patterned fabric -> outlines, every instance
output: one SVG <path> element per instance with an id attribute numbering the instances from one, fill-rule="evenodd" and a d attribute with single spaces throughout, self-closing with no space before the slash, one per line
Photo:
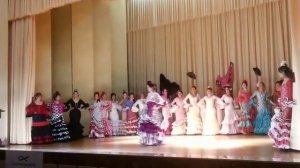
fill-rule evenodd
<path id="1" fill-rule="evenodd" d="M 70 139 L 72 137 L 70 137 L 68 129 L 64 121 L 63 114 L 63 113 L 65 109 L 65 105 L 62 103 L 61 102 L 57 103 L 53 101 L 54 102 L 52 102 L 48 104 L 48 108 L 51 112 L 51 118 L 50 127 L 52 132 L 52 136 L 53 136 L 55 142 L 66 141 Z"/>
<path id="2" fill-rule="evenodd" d="M 247 91 L 240 90 L 236 99 L 237 103 L 239 103 L 241 110 L 242 110 L 241 115 L 239 121 L 238 128 L 240 133 L 241 132 L 243 134 L 251 134 L 249 133 L 253 132 L 253 125 L 255 118 L 255 110 L 252 106 L 250 98 L 251 98 L 251 92 Z"/>
<path id="3" fill-rule="evenodd" d="M 147 97 L 146 99 L 147 109 L 147 113 L 143 115 L 141 115 L 139 127 L 138 131 L 139 139 L 139 143 L 145 145 L 159 145 L 162 143 L 164 134 L 160 128 L 162 120 L 162 116 L 158 109 L 158 108 L 164 106 L 165 102 L 158 93 L 154 92 L 150 92 Z"/>
<path id="4" fill-rule="evenodd" d="M 252 94 L 251 99 L 256 98 L 257 100 L 256 109 L 257 107 L 257 114 L 254 125 L 254 134 L 258 134 L 267 135 L 270 128 L 271 118 L 271 113 L 269 109 L 268 110 L 268 105 L 270 100 L 268 99 L 269 95 L 267 92 L 261 92 L 257 91 Z"/>
<path id="5" fill-rule="evenodd" d="M 90 124 L 90 132 L 89 137 L 92 138 L 103 138 L 103 137 L 112 135 L 112 127 L 111 122 L 112 121 L 108 120 L 108 109 L 110 105 L 111 104 L 107 101 L 102 100 L 100 101 L 95 101 L 92 103 L 90 108 L 91 112 L 91 116 L 92 118 Z"/>
<path id="6" fill-rule="evenodd" d="M 277 148 L 284 149 L 290 149 L 290 135 L 291 125 L 292 113 L 293 97 L 292 99 L 293 91 L 293 83 L 291 79 L 288 80 L 283 82 L 282 86 L 281 87 L 281 93 L 280 98 L 278 102 L 279 106 L 275 111 L 275 114 L 272 119 L 271 126 L 271 127 L 268 134 L 269 136 L 273 141 L 273 146 Z"/>
<path id="7" fill-rule="evenodd" d="M 138 119 L 137 113 L 133 112 L 132 111 L 131 109 L 134 104 L 134 102 L 130 100 L 128 100 L 125 102 L 124 109 L 126 111 L 127 115 L 127 121 L 125 125 L 127 132 L 128 135 L 132 135 L 137 133 Z"/>

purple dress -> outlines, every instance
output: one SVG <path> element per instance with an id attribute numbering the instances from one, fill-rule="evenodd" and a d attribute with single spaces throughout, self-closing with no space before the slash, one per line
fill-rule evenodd
<path id="1" fill-rule="evenodd" d="M 139 137 L 139 143 L 145 145 L 150 145 L 148 146 L 155 145 L 160 145 L 162 142 L 163 135 L 164 135 L 160 127 L 162 122 L 162 115 L 159 111 L 158 109 L 164 105 L 165 103 L 164 99 L 156 92 L 150 92 L 147 97 L 146 99 L 147 109 L 147 114 L 141 116 L 140 120 L 139 133 L 138 131 Z"/>

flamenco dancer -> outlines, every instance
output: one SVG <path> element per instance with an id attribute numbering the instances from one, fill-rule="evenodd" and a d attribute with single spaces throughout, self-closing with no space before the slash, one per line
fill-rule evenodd
<path id="1" fill-rule="evenodd" d="M 68 127 L 70 134 L 72 140 L 79 139 L 83 137 L 83 127 L 80 122 L 81 116 L 81 110 L 89 107 L 89 104 L 80 99 L 79 94 L 80 93 L 76 90 L 74 90 L 72 99 L 68 100 L 65 104 L 65 105 L 67 108 L 66 112 L 70 110 L 69 118 L 70 116 L 70 122 L 68 125 Z"/>
<path id="2" fill-rule="evenodd" d="M 122 108 L 122 109 L 119 113 L 120 118 L 119 125 L 119 135 L 126 135 L 127 133 L 126 127 L 127 119 L 127 111 L 125 109 L 125 104 L 127 101 L 129 97 L 128 98 L 128 93 L 125 91 L 123 91 L 122 96 L 123 96 L 121 102 L 120 100 L 119 104 Z"/>
<path id="3" fill-rule="evenodd" d="M 269 137 L 273 140 L 273 145 L 275 148 L 284 149 L 290 149 L 290 139 L 291 121 L 292 117 L 293 95 L 293 88 L 294 74 L 292 70 L 288 66 L 286 62 L 283 62 L 279 68 L 278 69 L 279 72 L 281 77 L 283 78 L 283 82 L 281 86 L 281 90 L 280 99 L 278 100 L 279 104 L 278 108 L 276 110 L 275 114 L 272 119 L 271 126 L 271 127 L 268 133 Z"/>
<path id="4" fill-rule="evenodd" d="M 217 115 L 217 108 L 219 100 L 219 99 L 217 96 L 213 95 L 213 91 L 211 87 L 208 87 L 207 90 L 207 96 L 206 96 L 200 100 L 200 102 L 204 107 L 205 111 L 204 109 L 205 116 L 203 122 L 203 130 L 202 135 L 206 135 L 209 136 L 218 134 L 220 132 L 220 128 Z"/>
<path id="5" fill-rule="evenodd" d="M 52 133 L 53 139 L 54 137 L 54 142 L 62 142 L 70 140 L 71 137 L 70 137 L 68 129 L 64 121 L 63 114 L 63 113 L 65 110 L 65 106 L 62 102 L 61 99 L 61 95 L 59 92 L 55 92 L 53 95 L 53 97 L 52 102 L 47 105 L 51 113 L 51 120 L 50 125 Z"/>
<path id="6" fill-rule="evenodd" d="M 119 126 L 120 128 L 120 121 L 119 112 L 122 111 L 122 107 L 119 104 L 116 99 L 116 95 L 117 94 L 113 93 L 111 95 L 111 110 L 109 114 L 109 116 L 112 126 L 112 135 L 115 136 L 122 134 L 123 133 L 120 133 L 121 128 L 120 130 Z"/>
<path id="7" fill-rule="evenodd" d="M 154 85 L 151 81 L 147 81 L 147 89 L 149 93 L 148 94 L 146 99 L 147 109 L 147 115 L 142 115 L 138 131 L 139 139 L 139 143 L 145 145 L 151 146 L 152 145 L 159 145 L 162 143 L 163 137 L 163 133 L 160 127 L 162 120 L 162 115 L 159 111 L 159 109 L 165 105 L 166 103 L 162 97 L 155 91 L 155 83 Z"/>
<path id="8" fill-rule="evenodd" d="M 105 92 L 101 92 L 100 97 L 100 125 L 104 126 L 103 127 L 102 131 L 101 129 L 101 134 L 105 136 L 111 136 L 112 134 L 112 126 L 111 122 L 108 118 L 109 114 L 108 114 L 111 109 L 111 102 L 107 100 L 107 96 Z"/>
<path id="9" fill-rule="evenodd" d="M 237 134 L 238 132 L 237 125 L 238 127 L 238 117 L 235 111 L 234 105 L 234 101 L 232 96 L 231 95 L 231 88 L 230 86 L 226 86 L 225 89 L 225 93 L 222 97 L 221 100 L 221 104 L 225 106 L 224 112 L 225 112 L 224 120 L 222 122 L 222 126 L 220 132 L 220 134 Z"/>
<path id="10" fill-rule="evenodd" d="M 106 95 L 105 92 L 102 92 L 100 96 L 99 92 L 95 92 L 94 95 L 94 100 L 90 107 L 91 115 L 92 118 L 90 124 L 90 130 L 89 137 L 92 138 L 103 138 L 112 134 L 112 130 L 110 121 L 108 119 L 108 111 L 110 108 L 110 102 L 106 101 L 105 99 Z"/>
<path id="11" fill-rule="evenodd" d="M 191 88 L 191 92 L 187 95 L 183 101 L 184 101 L 184 107 L 189 110 L 187 110 L 187 130 L 186 134 L 192 135 L 201 134 L 202 132 L 202 122 L 201 117 L 200 108 L 197 103 L 200 101 L 200 97 L 198 93 L 197 94 L 197 90 L 196 86 L 192 86 Z"/>
<path id="12" fill-rule="evenodd" d="M 126 126 L 127 134 L 130 135 L 135 135 L 137 132 L 138 120 L 137 113 L 133 112 L 132 111 L 131 109 L 135 101 L 134 100 L 134 94 L 132 93 L 129 94 L 129 99 L 125 102 L 124 107 L 125 107 L 124 109 L 127 113 L 127 119 Z"/>
<path id="13" fill-rule="evenodd" d="M 171 135 L 182 135 L 186 134 L 186 112 L 184 108 L 184 99 L 183 94 L 181 90 L 178 90 L 177 92 L 177 96 L 173 101 L 171 104 L 173 109 L 175 113 L 175 120 L 172 125 L 173 126 L 172 130 Z"/>
<path id="14" fill-rule="evenodd" d="M 170 111 L 170 100 L 168 96 L 168 92 L 167 89 L 163 89 L 162 96 L 162 97 L 167 103 L 163 108 L 162 106 L 163 121 L 161 125 L 161 129 L 163 130 L 165 135 L 171 135 L 172 127 L 173 120 L 172 115 Z"/>
<path id="15" fill-rule="evenodd" d="M 251 114 L 250 116 L 251 111 L 255 111 L 254 110 L 254 108 L 251 108 L 250 101 L 251 93 L 248 89 L 248 83 L 245 79 L 242 83 L 241 88 L 238 93 L 238 95 L 236 99 L 236 101 L 239 105 L 241 109 L 242 112 L 241 113 L 240 120 L 238 126 L 239 132 L 241 132 L 243 134 L 250 134 L 252 131 L 253 133 L 253 126 L 251 120 Z M 253 115 L 254 112 L 252 112 Z"/>
<path id="16" fill-rule="evenodd" d="M 267 135 L 270 128 L 271 117 L 271 113 L 268 108 L 268 103 L 270 103 L 269 97 L 269 93 L 265 91 L 265 85 L 263 82 L 259 82 L 257 85 L 258 89 L 259 90 L 255 91 L 251 97 L 252 102 L 255 97 L 257 100 L 256 109 L 257 107 L 257 115 L 254 123 L 254 134 Z"/>
<path id="17" fill-rule="evenodd" d="M 140 99 L 137 100 L 133 105 L 131 111 L 134 112 L 138 112 L 139 114 L 139 119 L 140 117 L 139 124 L 148 119 L 147 116 L 147 107 L 145 95 L 146 94 L 142 93 L 140 95 Z"/>
<path id="18" fill-rule="evenodd" d="M 53 142 L 53 138 L 51 134 L 51 130 L 48 121 L 46 119 L 50 117 L 47 109 L 47 105 L 43 102 L 42 95 L 41 93 L 36 93 L 33 99 L 31 104 L 26 107 L 26 117 L 32 117 L 32 121 L 31 134 L 32 144 L 42 144 L 51 143 Z"/>

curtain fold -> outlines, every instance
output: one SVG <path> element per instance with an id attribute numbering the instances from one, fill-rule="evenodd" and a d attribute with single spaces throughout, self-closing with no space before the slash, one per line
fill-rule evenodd
<path id="1" fill-rule="evenodd" d="M 10 41 L 11 50 L 10 53 L 10 94 L 10 114 L 11 118 L 10 127 L 10 143 L 15 144 L 25 144 L 31 142 L 31 118 L 26 118 L 25 115 L 26 115 L 25 108 L 31 101 L 33 94 L 34 96 L 35 76 L 35 48 L 36 44 L 35 37 L 35 17 L 25 17 L 27 18 L 12 22 L 11 26 L 10 35 L 11 40 Z"/>
<path id="2" fill-rule="evenodd" d="M 127 15 L 130 21 L 127 29 L 130 31 L 164 25 L 196 18 L 210 16 L 241 9 L 248 8 L 261 5 L 267 3 L 279 1 L 280 0 L 127 0 Z"/>
<path id="3" fill-rule="evenodd" d="M 184 92 L 187 93 L 192 84 L 196 84 L 199 88 L 201 94 L 205 94 L 205 88 L 209 85 L 215 87 L 215 80 L 218 75 L 224 75 L 231 60 L 235 65 L 234 94 L 240 88 L 240 84 L 244 79 L 248 80 L 252 90 L 255 90 L 257 80 L 264 81 L 269 92 L 273 90 L 275 81 L 278 80 L 277 68 L 282 60 L 290 61 L 291 54 L 290 43 L 290 34 L 288 17 L 287 12 L 287 0 L 267 1 L 240 1 L 251 5 L 255 2 L 259 3 L 259 5 L 218 14 L 175 22 L 174 23 L 140 29 L 128 29 L 128 56 L 129 78 L 129 87 L 130 91 L 138 92 L 145 90 L 145 81 L 151 80 L 159 84 L 159 74 L 163 73 L 172 81 L 174 81 L 181 85 Z M 128 7 L 129 12 L 128 25 L 135 25 L 137 17 L 146 17 L 140 20 L 147 24 L 153 20 L 153 15 L 149 14 L 144 16 L 139 16 L 140 13 L 147 13 L 148 10 L 138 3 L 151 3 L 146 1 L 128 1 L 136 5 L 133 10 Z M 166 16 L 181 18 L 186 18 L 194 15 L 192 9 L 176 14 L 174 13 L 167 13 L 165 10 L 155 11 Z M 181 4 L 171 3 L 169 8 L 175 11 L 182 5 L 188 9 L 187 1 L 177 1 Z M 251 68 L 258 66 L 262 71 L 262 78 L 257 78 L 254 74 Z M 197 80 L 193 81 L 185 76 L 188 71 L 194 71 L 197 76 Z M 153 3 L 168 3 L 172 0 L 160 1 L 153 1 Z M 203 1 L 195 1 L 189 3 L 199 3 Z M 131 13 L 136 11 L 140 7 L 139 13 Z M 232 0 L 235 3 L 239 2 Z"/>
<path id="4" fill-rule="evenodd" d="M 15 144 L 26 144 L 31 142 L 31 118 L 26 118 L 25 108 L 29 104 L 34 93 L 35 83 L 35 73 L 36 49 L 35 51 L 36 43 L 35 38 L 36 34 L 35 27 L 35 15 L 48 11 L 54 8 L 59 7 L 76 2 L 81 0 L 9 0 L 9 21 L 11 21 L 10 34 L 10 103 L 10 143 Z"/>
<path id="5" fill-rule="evenodd" d="M 76 2 L 81 0 L 9 0 L 9 19 L 10 21 L 14 20 L 21 19 L 27 16 L 30 16 L 45 12 L 53 8 L 61 7 L 62 6 Z"/>

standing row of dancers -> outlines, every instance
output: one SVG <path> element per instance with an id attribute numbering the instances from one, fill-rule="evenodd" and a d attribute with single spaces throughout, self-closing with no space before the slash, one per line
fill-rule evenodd
<path id="1" fill-rule="evenodd" d="M 276 83 L 276 91 L 272 96 L 266 92 L 265 84 L 262 82 L 257 83 L 257 90 L 252 94 L 248 88 L 248 83 L 246 80 L 242 82 L 241 88 L 235 100 L 234 99 L 230 85 L 226 85 L 224 89 L 226 93 L 221 97 L 214 96 L 212 87 L 207 87 L 206 96 L 201 98 L 197 92 L 197 86 L 192 86 L 189 94 L 184 97 L 182 91 L 178 90 L 176 98 L 172 102 L 169 98 L 167 89 L 163 89 L 162 94 L 156 93 L 156 85 L 150 81 L 147 82 L 147 94 L 142 93 L 136 102 L 133 93 L 123 93 L 123 98 L 119 103 L 116 99 L 116 94 L 112 93 L 109 101 L 105 92 L 94 92 L 94 99 L 90 105 L 79 98 L 79 92 L 75 89 L 72 99 L 63 104 L 61 100 L 61 95 L 57 91 L 53 96 L 53 101 L 46 105 L 43 101 L 40 93 L 36 94 L 32 103 L 28 106 L 26 115 L 33 118 L 32 131 L 32 143 L 49 143 L 55 141 L 66 141 L 81 138 L 83 133 L 83 127 L 80 123 L 81 113 L 81 109 L 88 109 L 91 115 L 89 138 L 103 138 L 107 136 L 128 135 L 139 135 L 139 143 L 146 145 L 161 145 L 164 135 L 185 135 L 183 134 L 195 135 L 199 134 L 206 135 L 229 134 L 248 134 L 252 133 L 257 134 L 264 135 L 268 134 L 274 141 L 274 146 L 280 148 L 289 149 L 289 136 L 291 120 L 293 72 L 284 62 L 278 69 L 283 80 Z M 66 111 L 70 111 L 70 122 L 66 125 L 62 114 Z"/>

